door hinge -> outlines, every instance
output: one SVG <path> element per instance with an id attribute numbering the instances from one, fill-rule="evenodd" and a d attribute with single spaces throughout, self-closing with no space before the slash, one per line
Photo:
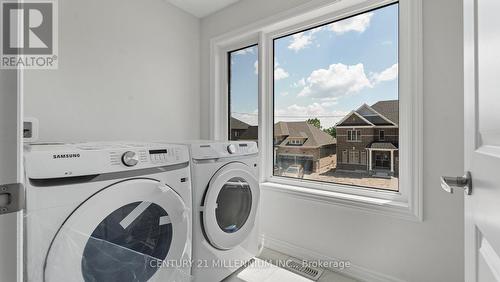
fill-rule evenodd
<path id="1" fill-rule="evenodd" d="M 12 184 L 6 184 L 0 185 L 0 215 L 10 213 L 21 211 L 25 206 L 24 187 L 22 183 L 14 183 Z"/>

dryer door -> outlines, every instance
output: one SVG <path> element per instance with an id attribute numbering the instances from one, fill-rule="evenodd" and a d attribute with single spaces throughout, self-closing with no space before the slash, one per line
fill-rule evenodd
<path id="1" fill-rule="evenodd" d="M 46 258 L 44 273 L 45 281 L 178 281 L 179 276 L 189 276 L 189 273 L 181 273 L 179 261 L 190 258 L 190 228 L 189 211 L 178 194 L 167 186 L 151 179 L 133 179 L 111 185 L 92 196 L 77 208 L 67 219 L 54 238 Z"/>
<path id="2" fill-rule="evenodd" d="M 220 249 L 231 249 L 243 242 L 248 236 L 254 227 L 260 196 L 260 192 L 258 181 L 250 171 L 249 167 L 241 163 L 230 163 L 221 168 L 212 178 L 205 196 L 203 218 L 203 225 L 207 238 L 214 247 Z"/>

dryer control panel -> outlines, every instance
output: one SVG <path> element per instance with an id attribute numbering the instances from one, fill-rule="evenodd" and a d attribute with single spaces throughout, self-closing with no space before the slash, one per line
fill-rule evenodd
<path id="1" fill-rule="evenodd" d="M 166 166 L 189 162 L 189 154 L 186 146 L 181 145 L 154 143 L 86 143 L 82 144 L 33 144 L 25 148 L 26 170 L 29 178 L 40 179 L 77 176 L 107 173 L 139 169 L 143 169 Z"/>
<path id="2" fill-rule="evenodd" d="M 191 150 L 192 158 L 200 160 L 207 159 L 230 158 L 254 155 L 258 155 L 258 150 L 257 143 L 252 141 L 236 141 L 220 142 L 208 141 L 206 142 L 201 142 L 191 143 Z"/>

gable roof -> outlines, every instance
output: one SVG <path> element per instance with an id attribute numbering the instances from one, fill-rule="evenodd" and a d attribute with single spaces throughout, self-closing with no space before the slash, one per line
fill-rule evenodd
<path id="1" fill-rule="evenodd" d="M 399 122 L 399 100 L 389 100 L 387 101 L 380 101 L 371 106 L 364 104 L 354 111 L 351 112 L 338 122 L 336 126 L 360 126 L 364 125 L 371 126 L 398 126 Z"/>
<path id="2" fill-rule="evenodd" d="M 285 146 L 292 139 L 297 138 L 306 140 L 302 146 L 307 147 L 319 147 L 327 145 L 336 144 L 336 139 L 321 130 L 313 125 L 310 124 L 305 121 L 299 122 L 279 122 L 274 125 L 274 136 L 287 136 L 278 146 Z"/>
<path id="3" fill-rule="evenodd" d="M 230 121 L 230 125 L 231 129 L 240 130 L 245 130 L 249 128 L 250 126 L 250 125 L 240 120 L 233 117 L 231 117 Z"/>
<path id="4" fill-rule="evenodd" d="M 394 123 L 394 124 L 399 125 L 399 101 L 397 100 L 390 100 L 386 101 L 380 101 L 371 106 L 372 110 L 373 109 Z"/>

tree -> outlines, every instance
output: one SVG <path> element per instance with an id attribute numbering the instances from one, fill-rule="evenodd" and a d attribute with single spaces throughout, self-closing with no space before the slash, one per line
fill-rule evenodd
<path id="1" fill-rule="evenodd" d="M 330 135 L 334 138 L 336 138 L 336 128 L 332 126 L 333 127 L 328 128 L 323 130 L 324 132 Z"/>
<path id="2" fill-rule="evenodd" d="M 308 123 L 318 128 L 318 129 L 322 129 L 322 127 L 319 119 L 317 118 L 313 118 L 315 119 L 308 119 L 307 122 Z"/>

